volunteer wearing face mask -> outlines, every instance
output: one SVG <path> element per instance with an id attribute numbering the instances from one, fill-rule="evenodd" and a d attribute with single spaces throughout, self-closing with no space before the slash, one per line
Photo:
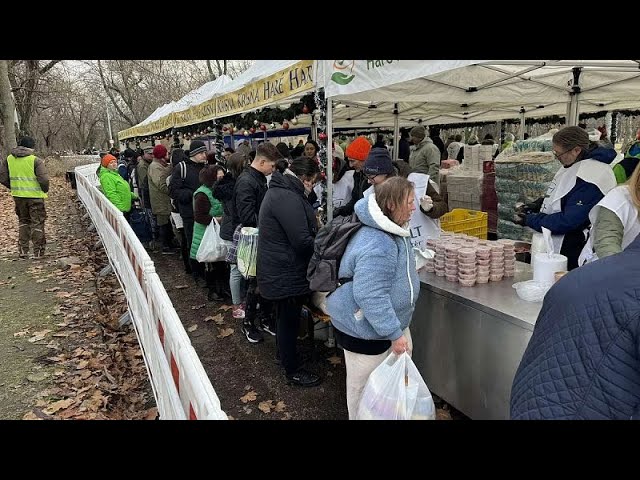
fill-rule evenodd
<path id="1" fill-rule="evenodd" d="M 570 126 L 559 130 L 552 138 L 553 154 L 563 165 L 556 174 L 548 189 L 545 197 L 517 212 L 516 223 L 528 226 L 540 233 L 543 226 L 551 231 L 555 252 L 564 255 L 568 258 L 568 270 L 578 267 L 578 258 L 586 242 L 586 230 L 590 224 L 589 215 L 592 208 L 612 189 L 616 186 L 616 179 L 611 164 L 617 155 L 615 150 L 600 146 L 590 141 L 588 133 L 580 127 Z"/>
<path id="2" fill-rule="evenodd" d="M 307 278 L 307 268 L 314 250 L 314 242 L 318 227 L 314 211 L 307 198 L 311 192 L 320 173 L 319 167 L 312 157 L 299 157 L 294 160 L 284 174 L 277 171 L 273 173 L 269 188 L 261 204 L 258 227 L 260 232 L 258 239 L 257 262 L 257 281 L 261 296 L 272 301 L 275 308 L 277 321 L 276 330 L 276 338 L 280 361 L 284 369 L 288 383 L 298 386 L 308 387 L 320 384 L 320 377 L 316 374 L 300 368 L 296 352 L 296 341 L 302 306 L 307 300 L 311 292 Z"/>

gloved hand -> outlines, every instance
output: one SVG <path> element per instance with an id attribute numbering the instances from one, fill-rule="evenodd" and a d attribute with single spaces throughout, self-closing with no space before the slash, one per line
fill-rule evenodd
<path id="1" fill-rule="evenodd" d="M 431 197 L 427 195 L 424 195 L 420 200 L 420 206 L 422 210 L 426 212 L 430 211 L 433 207 L 433 201 Z"/>
<path id="2" fill-rule="evenodd" d="M 526 226 L 526 214 L 522 212 L 517 212 L 515 216 L 514 214 L 513 221 L 516 225 Z"/>
<path id="3" fill-rule="evenodd" d="M 541 209 L 543 201 L 544 201 L 544 197 L 540 197 L 540 198 L 536 200 L 533 202 L 526 204 L 523 206 L 521 211 L 526 214 L 531 213 L 539 213 Z"/>

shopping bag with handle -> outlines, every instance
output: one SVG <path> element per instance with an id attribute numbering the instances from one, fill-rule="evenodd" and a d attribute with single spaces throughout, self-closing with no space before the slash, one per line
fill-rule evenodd
<path id="1" fill-rule="evenodd" d="M 212 262 L 225 261 L 227 253 L 227 248 L 220 236 L 220 226 L 216 219 L 212 217 L 212 220 L 206 229 L 196 254 L 196 260 L 201 263 L 208 262 Z"/>
<path id="2" fill-rule="evenodd" d="M 405 352 L 399 355 L 392 352 L 370 375 L 361 396 L 356 417 L 357 420 L 435 420 L 435 406 L 430 391 L 409 355 Z"/>
<path id="3" fill-rule="evenodd" d="M 256 276 L 257 255 L 258 239 L 258 229 L 251 227 L 242 227 L 240 231 L 240 238 L 237 249 L 237 266 L 239 271 L 245 278 L 254 277 Z"/>

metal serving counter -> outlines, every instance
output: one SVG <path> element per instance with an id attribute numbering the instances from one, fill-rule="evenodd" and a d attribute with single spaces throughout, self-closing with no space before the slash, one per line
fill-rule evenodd
<path id="1" fill-rule="evenodd" d="M 532 279 L 531 266 L 517 261 L 515 278 L 505 278 L 501 281 L 467 287 L 430 273 L 420 273 L 421 290 L 411 325 L 411 331 L 414 347 L 413 358 L 430 389 L 437 395 L 472 419 L 508 419 L 510 392 L 515 373 L 530 338 L 542 303 L 531 303 L 520 299 L 512 287 L 513 283 Z"/>

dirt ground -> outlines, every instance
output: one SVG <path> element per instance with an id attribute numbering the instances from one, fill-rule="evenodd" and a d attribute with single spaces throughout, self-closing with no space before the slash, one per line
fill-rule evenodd
<path id="1" fill-rule="evenodd" d="M 287 386 L 282 368 L 277 364 L 275 337 L 266 334 L 264 343 L 250 344 L 240 331 L 241 321 L 233 319 L 228 306 L 207 300 L 207 290 L 194 285 L 190 275 L 185 274 L 179 255 L 151 254 L 156 269 L 163 283 L 220 400 L 223 410 L 234 419 L 244 419 L 349 420 L 346 405 L 346 373 L 342 351 L 338 348 L 327 348 L 322 340 L 316 340 L 313 348 L 308 340 L 298 340 L 298 349 L 308 369 L 321 375 L 323 382 L 318 386 L 310 388 Z M 465 416 L 434 396 L 438 419 L 466 419 Z M 212 318 L 219 314 L 223 315 L 224 325 L 217 325 Z M 229 328 L 234 329 L 230 335 L 222 337 L 221 332 L 228 333 Z"/>

